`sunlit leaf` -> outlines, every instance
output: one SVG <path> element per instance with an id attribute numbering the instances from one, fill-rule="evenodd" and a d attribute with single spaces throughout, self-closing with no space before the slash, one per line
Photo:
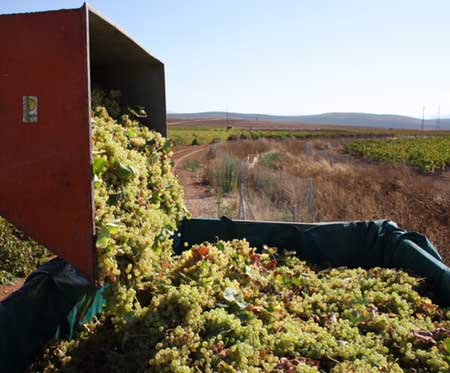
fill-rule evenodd
<path id="1" fill-rule="evenodd" d="M 135 176 L 136 175 L 136 171 L 134 167 L 130 165 L 126 165 L 120 162 L 117 162 L 115 168 L 115 173 L 117 177 L 121 180 L 128 180 Z"/>
<path id="2" fill-rule="evenodd" d="M 100 158 L 95 158 L 94 162 L 93 163 L 93 171 L 94 175 L 98 175 L 102 172 L 104 168 L 106 163 L 106 159 L 102 158 L 98 157 Z"/>
<path id="3" fill-rule="evenodd" d="M 449 356 L 450 354 L 450 338 L 446 338 L 444 341 L 443 345 L 444 349 Z"/>
<path id="4" fill-rule="evenodd" d="M 228 287 L 224 290 L 223 295 L 224 299 L 231 303 L 236 301 L 236 298 L 238 294 L 238 292 L 235 288 L 229 287 Z"/>

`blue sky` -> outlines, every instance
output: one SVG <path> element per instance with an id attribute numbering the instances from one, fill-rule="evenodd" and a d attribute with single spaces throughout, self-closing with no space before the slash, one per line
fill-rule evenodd
<path id="1" fill-rule="evenodd" d="M 92 0 L 90 4 L 125 30 L 166 65 L 167 105 L 171 112 L 187 112 L 217 110 L 279 114 L 309 114 L 337 111 L 349 111 L 398 114 L 421 116 L 422 106 L 426 106 L 426 117 L 436 116 L 440 104 L 442 116 L 450 116 L 450 2 L 445 0 L 376 0 L 308 0 L 138 0 L 120 1 Z M 71 0 L 20 0 L 10 1 L 2 0 L 0 4 L 0 13 L 79 7 L 83 2 Z"/>

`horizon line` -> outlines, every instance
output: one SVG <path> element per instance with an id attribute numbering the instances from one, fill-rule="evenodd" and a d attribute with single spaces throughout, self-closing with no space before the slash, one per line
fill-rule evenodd
<path id="1" fill-rule="evenodd" d="M 167 110 L 167 115 L 184 115 L 201 114 L 218 113 L 226 115 L 227 114 L 239 114 L 253 116 L 265 116 L 288 117 L 294 117 L 317 116 L 333 114 L 353 114 L 362 115 L 385 116 L 395 116 L 414 119 L 419 121 L 423 119 L 422 118 L 404 114 L 381 113 L 350 111 L 336 111 L 324 112 L 312 114 L 270 114 L 266 113 L 246 112 L 235 111 L 213 110 L 202 111 L 184 112 L 178 112 Z M 425 120 L 435 120 L 440 119 L 446 120 L 450 119 L 450 116 L 444 115 L 439 117 L 435 116 L 425 117 Z"/>

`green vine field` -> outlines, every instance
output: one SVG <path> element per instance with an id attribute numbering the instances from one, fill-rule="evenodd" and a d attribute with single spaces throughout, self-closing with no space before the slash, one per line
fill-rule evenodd
<path id="1" fill-rule="evenodd" d="M 450 167 L 450 136 L 444 137 L 414 138 L 373 140 L 353 142 L 346 146 L 346 151 L 372 160 L 388 162 L 399 164 L 407 164 L 417 168 L 425 172 L 432 172 L 445 169 Z"/>

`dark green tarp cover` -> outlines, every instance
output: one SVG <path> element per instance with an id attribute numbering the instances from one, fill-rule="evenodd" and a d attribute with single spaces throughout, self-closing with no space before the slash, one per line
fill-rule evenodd
<path id="1" fill-rule="evenodd" d="M 450 269 L 444 265 L 437 251 L 425 236 L 412 232 L 406 232 L 398 227 L 394 222 L 388 220 L 359 222 L 316 224 L 305 224 L 270 222 L 233 221 L 226 218 L 221 219 L 198 219 L 184 220 L 180 227 L 179 234 L 174 236 L 174 251 L 179 254 L 185 247 L 185 241 L 190 245 L 207 241 L 240 239 L 245 238 L 254 246 L 260 249 L 265 245 L 296 251 L 300 258 L 322 266 L 341 266 L 371 268 L 376 266 L 401 268 L 428 279 L 433 289 L 435 300 L 442 306 L 450 306 Z M 50 262 L 29 276 L 23 288 L 0 303 L 0 372 L 22 372 L 45 343 L 53 338 L 71 338 L 77 325 L 88 321 L 99 312 L 104 304 L 104 288 L 96 290 L 75 268 L 59 259 Z"/>
<path id="2" fill-rule="evenodd" d="M 104 289 L 97 289 L 72 266 L 59 259 L 54 259 L 31 274 L 27 279 L 23 287 L 0 303 L 0 372 L 23 372 L 32 361 L 35 355 L 46 342 L 54 338 L 72 338 L 76 325 L 89 321 L 101 309 L 105 301 L 102 296 Z"/>

